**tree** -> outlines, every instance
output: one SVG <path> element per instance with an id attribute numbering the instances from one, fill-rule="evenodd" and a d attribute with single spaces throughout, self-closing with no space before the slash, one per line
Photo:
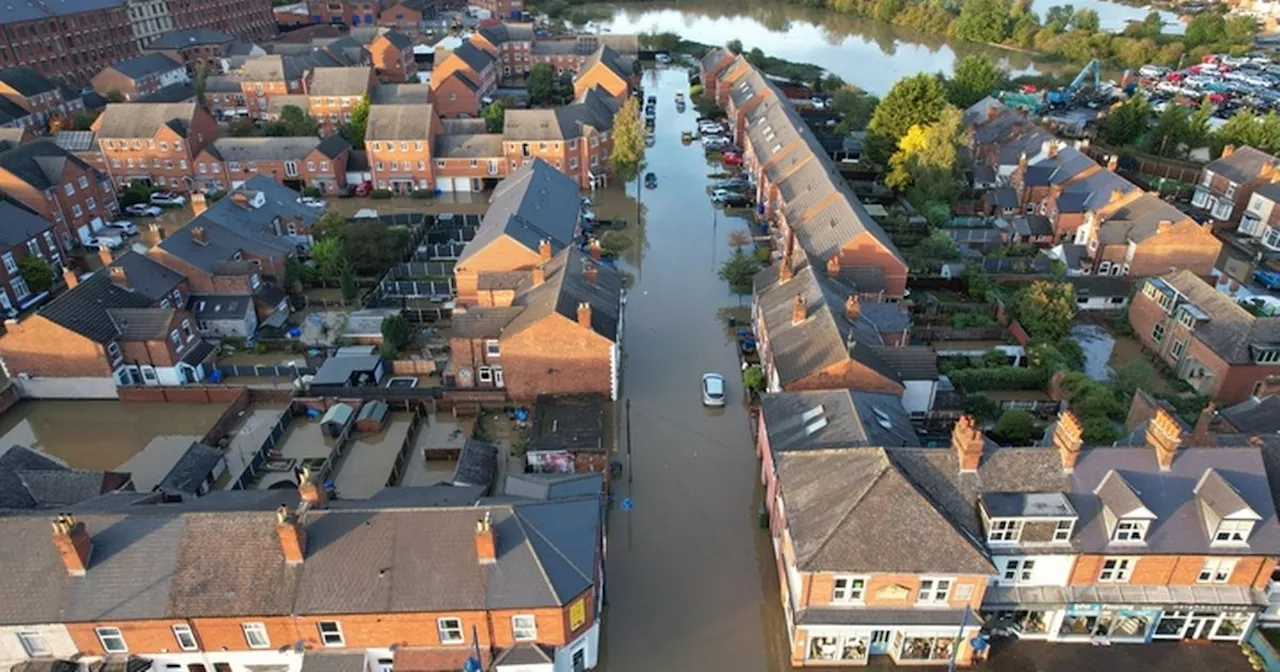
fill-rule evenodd
<path id="1" fill-rule="evenodd" d="M 33 255 L 28 255 L 22 259 L 19 265 L 19 273 L 30 291 L 37 294 L 48 290 L 53 283 L 54 277 L 52 267 L 44 257 Z"/>
<path id="2" fill-rule="evenodd" d="M 412 335 L 412 328 L 407 318 L 401 313 L 394 313 L 383 318 L 380 328 L 384 343 L 398 350 L 408 344 Z"/>
<path id="3" fill-rule="evenodd" d="M 343 256 L 352 270 L 362 276 L 373 276 L 383 272 L 390 266 L 401 261 L 410 240 L 410 234 L 406 226 L 387 227 L 377 220 L 350 224 L 343 232 Z"/>
<path id="4" fill-rule="evenodd" d="M 921 73 L 916 75 L 899 79 L 881 102 L 877 105 L 868 125 L 867 150 L 869 157 L 878 162 L 885 162 L 896 148 L 899 140 L 912 126 L 936 122 L 947 104 L 946 93 L 939 78 L 933 74 Z"/>
<path id="5" fill-rule="evenodd" d="M 1183 44 L 1189 49 L 1202 45 L 1223 41 L 1226 36 L 1226 22 L 1222 15 L 1216 12 L 1203 12 L 1195 15 L 1188 24 L 1182 39 Z"/>
<path id="6" fill-rule="evenodd" d="M 505 113 L 505 105 L 500 101 L 495 101 L 485 107 L 482 114 L 485 124 L 487 133 L 501 133 L 504 127 Z"/>
<path id="7" fill-rule="evenodd" d="M 1118 403 L 1126 402 L 1132 398 L 1136 390 L 1148 388 L 1156 373 L 1154 367 L 1143 358 L 1136 358 L 1114 368 L 1109 384 Z"/>
<path id="8" fill-rule="evenodd" d="M 118 88 L 112 87 L 107 92 L 105 96 L 108 103 L 122 103 L 125 99 L 122 93 Z"/>
<path id="9" fill-rule="evenodd" d="M 955 175 L 963 131 L 963 114 L 958 108 L 947 106 L 934 123 L 912 126 L 899 142 L 897 151 L 890 158 L 890 172 L 885 179 L 886 185 L 907 193 L 907 199 L 919 208 L 929 203 L 950 203 L 958 194 L 960 185 Z"/>
<path id="10" fill-rule="evenodd" d="M 318 239 L 335 238 L 341 238 L 349 225 L 348 221 L 342 214 L 335 210 L 329 210 L 324 213 L 312 227 L 312 233 L 314 237 Z M 313 257 L 314 255 L 314 245 L 313 247 Z"/>
<path id="11" fill-rule="evenodd" d="M 1141 95 L 1136 95 L 1112 111 L 1103 124 L 1103 135 L 1105 140 L 1112 145 L 1128 145 L 1136 143 L 1147 130 L 1148 121 L 1151 113 L 1150 106 L 1145 96 Z"/>
<path id="12" fill-rule="evenodd" d="M 645 132 L 640 118 L 639 101 L 638 97 L 629 97 L 615 114 L 613 124 L 613 148 L 609 158 L 614 177 L 618 180 L 625 183 L 635 178 L 643 164 L 645 147 Z"/>
<path id="13" fill-rule="evenodd" d="M 1233 44 L 1244 45 L 1252 45 L 1258 29 L 1258 22 L 1254 17 L 1246 15 L 1234 15 L 1226 19 L 1224 27 L 1224 34 L 1225 40 Z"/>
<path id="14" fill-rule="evenodd" d="M 343 242 L 340 238 L 335 236 L 316 240 L 311 249 L 311 257 L 316 263 L 317 271 L 324 277 L 333 277 L 339 274 L 345 263 L 341 256 Z"/>
<path id="15" fill-rule="evenodd" d="M 532 105 L 538 105 L 545 104 L 551 100 L 554 94 L 555 84 L 555 73 L 550 63 L 535 63 L 526 78 L 526 88 Z"/>
<path id="16" fill-rule="evenodd" d="M 1159 12 L 1152 10 L 1144 18 L 1141 23 L 1136 24 L 1133 33 L 1136 37 L 1154 38 L 1158 37 L 1162 32 L 1163 28 L 1163 20 Z"/>
<path id="17" fill-rule="evenodd" d="M 1111 420 L 1105 417 L 1090 417 L 1082 420 L 1082 440 L 1089 445 L 1110 445 L 1121 438 L 1119 433 L 1114 426 Z"/>
<path id="18" fill-rule="evenodd" d="M 343 264 L 341 269 L 340 282 L 341 295 L 344 301 L 354 301 L 358 295 L 358 289 L 356 284 L 353 270 L 349 264 Z"/>
<path id="19" fill-rule="evenodd" d="M 364 96 L 358 104 L 352 108 L 350 121 L 342 123 L 338 128 L 338 132 L 355 148 L 360 149 L 364 147 L 364 138 L 366 133 L 369 111 L 371 102 L 369 96 Z"/>
<path id="20" fill-rule="evenodd" d="M 1052 6 L 1047 10 L 1045 18 L 1045 27 L 1053 32 L 1064 32 L 1068 27 L 1074 18 L 1075 13 L 1073 5 L 1062 5 L 1060 6 Z"/>
<path id="21" fill-rule="evenodd" d="M 1001 410 L 999 404 L 986 395 L 981 393 L 966 395 L 963 402 L 963 407 L 964 413 L 985 421 L 993 420 L 1000 416 Z"/>
<path id="22" fill-rule="evenodd" d="M 1076 313 L 1076 304 L 1074 288 L 1070 283 L 1056 283 L 1045 281 L 1036 281 L 1015 293 L 1010 306 L 1014 316 L 1028 333 L 1034 338 L 1053 341 L 1066 337 Z"/>
<path id="23" fill-rule="evenodd" d="M 1006 443 L 1021 446 L 1029 445 L 1033 436 L 1035 428 L 1035 418 L 1028 412 L 1024 410 L 1007 410 L 1002 413 L 991 432 Z"/>
<path id="24" fill-rule="evenodd" d="M 740 293 L 744 293 L 750 290 L 755 275 L 759 270 L 759 264 L 751 257 L 738 250 L 723 263 L 718 271 L 718 275 L 721 280 L 728 283 L 733 290 Z"/>
<path id="25" fill-rule="evenodd" d="M 1100 20 L 1096 11 L 1092 9 L 1082 8 L 1075 12 L 1072 19 L 1072 29 L 1087 32 L 1096 32 L 1099 28 L 1100 24 Z"/>
<path id="26" fill-rule="evenodd" d="M 725 46 L 727 51 L 735 55 L 740 55 L 743 51 L 743 44 L 741 40 L 735 38 L 728 41 Z"/>
<path id="27" fill-rule="evenodd" d="M 1188 120 L 1185 139 L 1188 149 L 1194 149 L 1206 146 L 1209 140 L 1212 130 L 1211 122 L 1214 110 L 1213 104 L 1206 98 L 1190 115 Z"/>
<path id="28" fill-rule="evenodd" d="M 743 378 L 745 387 L 749 390 L 755 392 L 762 392 L 765 388 L 765 377 L 761 366 L 757 365 L 753 365 L 743 371 Z"/>
<path id="29" fill-rule="evenodd" d="M 319 131 L 318 123 L 305 111 L 300 107 L 292 105 L 286 105 L 281 110 L 279 120 L 266 124 L 263 134 L 273 137 L 290 137 L 313 136 L 318 135 Z"/>
<path id="30" fill-rule="evenodd" d="M 975 55 L 964 57 L 956 66 L 953 74 L 946 82 L 948 98 L 952 104 L 962 109 L 967 108 L 993 93 L 1002 86 L 1004 78 L 1003 73 L 987 58 Z"/>
<path id="31" fill-rule="evenodd" d="M 928 237 L 921 239 L 919 243 L 911 249 L 908 255 L 911 268 L 918 270 L 926 270 L 936 268 L 940 263 L 959 258 L 959 252 L 953 239 L 943 231 L 936 231 Z"/>
<path id="32" fill-rule="evenodd" d="M 746 229 L 732 229 L 727 236 L 728 243 L 735 252 L 739 251 L 744 247 L 751 244 L 752 240 L 751 233 Z"/>
<path id="33" fill-rule="evenodd" d="M 1171 157 L 1180 155 L 1182 146 L 1189 134 L 1189 128 L 1186 109 L 1174 101 L 1169 101 L 1157 118 L 1156 123 L 1146 138 L 1146 146 L 1149 151 L 1158 155 Z"/>
<path id="34" fill-rule="evenodd" d="M 844 135 L 857 131 L 862 131 L 866 128 L 879 102 L 878 98 L 853 88 L 840 88 L 834 94 L 830 106 L 831 110 L 839 114 L 842 118 L 836 129 L 837 133 Z"/>
<path id="35" fill-rule="evenodd" d="M 964 0 L 954 26 L 955 37 L 961 40 L 984 43 L 997 44 L 1003 41 L 1008 34 L 1007 29 L 1009 20 L 1007 4 L 999 0 Z"/>

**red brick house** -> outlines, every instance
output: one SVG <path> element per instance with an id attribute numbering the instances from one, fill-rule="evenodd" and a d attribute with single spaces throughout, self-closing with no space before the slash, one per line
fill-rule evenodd
<path id="1" fill-rule="evenodd" d="M 436 18 L 436 0 L 396 0 L 389 3 L 382 11 L 378 18 L 378 25 L 403 30 L 418 31 L 424 22 Z"/>
<path id="2" fill-rule="evenodd" d="M 274 54 L 249 58 L 240 67 L 237 73 L 249 116 L 255 119 L 266 118 L 271 97 L 297 95 L 305 95 L 306 80 L 315 64 L 306 56 L 298 54 L 278 55 Z"/>
<path id="3" fill-rule="evenodd" d="M 307 84 L 308 108 L 311 116 L 320 126 L 321 135 L 327 135 L 336 132 L 341 123 L 350 121 L 353 110 L 368 96 L 375 82 L 374 68 L 367 66 L 355 67 L 318 67 L 313 70 Z"/>
<path id="4" fill-rule="evenodd" d="M 1129 275 L 1139 277 L 1159 275 L 1174 269 L 1185 269 L 1202 276 L 1209 276 L 1221 252 L 1222 244 L 1209 227 L 1201 225 L 1155 194 L 1145 193 L 1134 199 L 1128 200 L 1117 207 L 1111 204 L 1103 213 L 1088 212 L 1081 227 L 1075 233 L 1075 242 L 1086 246 L 1087 254 L 1081 261 L 1079 270 L 1086 274 L 1107 275 Z"/>
<path id="5" fill-rule="evenodd" d="M 67 255 L 55 236 L 55 224 L 14 200 L 6 198 L 0 201 L 0 280 L 0 311 L 9 316 L 15 316 L 20 311 L 36 303 L 63 282 L 63 265 Z M 53 273 L 53 283 L 49 289 L 37 292 L 30 288 L 20 272 L 22 260 L 32 255 L 44 258 L 49 264 Z"/>
<path id="6" fill-rule="evenodd" d="M 612 151 L 612 131 L 614 118 L 619 108 L 619 101 L 599 87 L 586 92 L 572 104 L 553 109 L 509 110 L 505 113 L 502 143 L 508 171 L 512 172 L 536 159 L 541 159 L 574 180 L 581 189 L 607 185 L 610 170 L 608 158 Z"/>
<path id="7" fill-rule="evenodd" d="M 144 53 L 154 52 L 163 54 L 196 72 L 203 68 L 209 68 L 211 72 L 221 72 L 221 60 L 230 44 L 236 41 L 236 36 L 220 31 L 207 28 L 190 28 L 164 33 L 143 48 Z"/>
<path id="8" fill-rule="evenodd" d="M 1255 148 L 1247 146 L 1237 148 L 1233 145 L 1226 145 L 1219 159 L 1211 162 L 1202 169 L 1192 200 L 1192 205 L 1205 211 L 1213 218 L 1215 225 L 1221 228 L 1233 228 L 1238 224 L 1254 190 L 1265 183 L 1280 180 L 1280 159 Z"/>
<path id="9" fill-rule="evenodd" d="M 709 50 L 699 62 L 699 80 L 703 87 L 704 94 L 714 100 L 718 99 L 717 87 L 721 73 L 736 60 L 735 55 L 724 49 L 717 47 Z"/>
<path id="10" fill-rule="evenodd" d="M 41 140 L 3 149 L 0 153 L 0 190 L 53 224 L 53 234 L 58 242 L 54 249 L 69 250 L 75 245 L 85 243 L 119 213 L 116 192 L 107 176 L 50 140 Z"/>
<path id="11" fill-rule="evenodd" d="M 1223 405 L 1242 402 L 1256 392 L 1255 388 L 1280 371 L 1280 318 L 1255 316 L 1202 280 L 1192 270 L 1184 269 L 1161 277 L 1148 279 L 1129 306 L 1129 319 L 1135 334 L 1147 349 L 1154 352 L 1173 369 L 1176 376 Z"/>
<path id="12" fill-rule="evenodd" d="M 204 148 L 218 138 L 218 126 L 209 113 L 194 102 L 178 103 L 143 103 L 109 104 L 92 126 L 99 147 L 107 164 L 108 173 L 118 188 L 123 188 L 135 180 L 156 186 L 179 191 L 189 191 L 194 184 L 192 163 Z"/>
<path id="13" fill-rule="evenodd" d="M 291 189 L 314 187 L 325 194 L 335 194 L 346 185 L 346 167 L 351 147 L 341 135 L 333 134 L 325 138 L 311 137 L 222 138 L 207 146 L 195 160 L 195 180 L 198 188 L 208 191 L 221 191 L 238 188 L 255 175 L 264 175 Z"/>
<path id="14" fill-rule="evenodd" d="M 139 100 L 166 87 L 186 83 L 190 81 L 186 66 L 162 53 L 150 53 L 113 64 L 95 75 L 90 82 L 96 92 L 107 97 L 113 92 L 117 92 L 127 101 Z"/>
<path id="15" fill-rule="evenodd" d="M 408 36 L 398 30 L 393 29 L 379 34 L 369 46 L 372 61 L 380 80 L 384 82 L 417 82 L 417 66 L 413 50 L 413 42 Z"/>
<path id="16" fill-rule="evenodd" d="M 43 128 L 53 117 L 69 117 L 84 109 L 83 102 L 79 97 L 67 99 L 58 85 L 31 66 L 20 66 L 0 69 L 0 96 L 23 110 L 30 115 L 27 122 Z"/>
<path id="17" fill-rule="evenodd" d="M 589 91 L 599 87 L 615 98 L 624 99 L 629 96 L 636 80 L 633 60 L 623 56 L 611 47 L 606 45 L 600 45 L 590 56 L 585 59 L 576 73 L 573 81 L 575 97 L 580 97 Z"/>
<path id="18" fill-rule="evenodd" d="M 483 101 L 491 95 L 497 86 L 498 76 L 498 67 L 493 56 L 467 41 L 450 52 L 437 52 L 435 64 L 431 76 L 433 102 L 440 116 L 446 118 L 477 115 L 483 105 Z"/>
<path id="19" fill-rule="evenodd" d="M 432 105 L 411 104 L 371 105 L 365 138 L 366 152 L 374 186 L 378 189 L 386 189 L 403 194 L 418 190 L 435 189 L 433 162 L 433 140 L 444 129 Z"/>

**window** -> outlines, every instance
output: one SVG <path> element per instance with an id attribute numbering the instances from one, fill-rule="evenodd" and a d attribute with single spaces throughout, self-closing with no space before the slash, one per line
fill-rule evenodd
<path id="1" fill-rule="evenodd" d="M 457 618 L 440 618 L 438 621 L 438 632 L 441 643 L 446 644 L 453 644 L 462 643 L 464 639 L 461 620 Z"/>
<path id="2" fill-rule="evenodd" d="M 194 334 L 191 327 L 189 320 L 184 319 L 182 322 L 181 328 L 184 338 L 184 340 L 189 341 L 194 338 Z"/>
<path id="3" fill-rule="evenodd" d="M 174 624 L 172 629 L 180 649 L 184 651 L 194 651 L 198 649 L 198 645 L 190 626 L 185 624 Z"/>
<path id="4" fill-rule="evenodd" d="M 1247 520 L 1222 520 L 1219 525 L 1214 537 L 1213 543 L 1218 544 L 1228 544 L 1245 543 L 1252 528 L 1254 522 Z"/>
<path id="5" fill-rule="evenodd" d="M 500 344 L 498 340 L 489 339 L 485 341 L 486 357 L 495 358 L 500 356 Z"/>
<path id="6" fill-rule="evenodd" d="M 124 653 L 128 651 L 127 645 L 119 628 L 111 627 L 100 627 L 95 629 L 96 634 L 104 651 L 108 653 Z"/>
<path id="7" fill-rule="evenodd" d="M 181 338 L 178 330 L 175 329 L 170 332 L 170 339 L 176 348 L 181 348 L 182 344 Z"/>
<path id="8" fill-rule="evenodd" d="M 916 604 L 945 604 L 953 581 L 949 579 L 922 579 L 917 597 Z"/>
<path id="9" fill-rule="evenodd" d="M 1234 197 L 1237 186 L 1235 183 L 1230 183 L 1224 193 L 1226 198 L 1232 198 Z"/>
<path id="10" fill-rule="evenodd" d="M 1017 541 L 1020 535 L 1022 521 L 1007 519 L 993 519 L 990 524 L 990 528 L 988 532 L 988 540 L 994 542 L 1013 541 Z"/>
<path id="11" fill-rule="evenodd" d="M 328 647 L 337 647 L 345 645 L 344 637 L 339 623 L 331 621 L 322 621 L 318 623 L 318 627 L 322 643 Z"/>
<path id="12" fill-rule="evenodd" d="M 1012 559 L 1007 561 L 1004 571 L 1003 577 L 1004 581 L 1014 583 L 1023 583 L 1030 582 L 1032 577 L 1035 561 L 1036 560 L 1028 558 L 1026 559 Z"/>
<path id="13" fill-rule="evenodd" d="M 1161 324 L 1156 324 L 1153 329 L 1152 334 L 1152 338 L 1156 343 L 1160 343 L 1163 339 L 1165 332 L 1165 327 Z"/>
<path id="14" fill-rule="evenodd" d="M 118 343 L 112 342 L 107 345 L 107 352 L 113 364 L 117 363 L 122 360 L 122 353 Z"/>
<path id="15" fill-rule="evenodd" d="M 82 175 L 78 180 L 78 184 L 80 189 L 85 189 L 89 188 L 89 183 L 87 177 Z"/>
<path id="16" fill-rule="evenodd" d="M 52 655 L 52 651 L 45 640 L 42 634 L 35 632 L 18 632 L 17 636 L 24 650 L 28 656 L 47 656 Z"/>
<path id="17" fill-rule="evenodd" d="M 1112 558 L 1104 558 L 1103 566 L 1098 577 L 1098 582 L 1113 582 L 1120 583 L 1127 582 L 1132 571 L 1134 560 L 1130 558 Z"/>
<path id="18" fill-rule="evenodd" d="M 1258 349 L 1256 360 L 1259 363 L 1272 363 L 1280 361 L 1280 350 L 1273 350 Z"/>
<path id="19" fill-rule="evenodd" d="M 1202 583 L 1228 583 L 1236 564 L 1236 559 L 1210 558 L 1206 558 L 1203 566 L 1197 578 L 1197 582 Z"/>
<path id="20" fill-rule="evenodd" d="M 20 275 L 11 279 L 10 284 L 16 297 L 20 301 L 30 295 L 30 290 L 25 280 Z"/>
<path id="21" fill-rule="evenodd" d="M 866 578 L 862 577 L 839 576 L 835 578 L 832 597 L 832 602 L 840 603 L 859 602 L 863 601 L 866 587 Z"/>
<path id="22" fill-rule="evenodd" d="M 75 188 L 74 184 L 70 183 L 66 183 L 64 186 L 64 190 L 67 196 L 74 196 Z"/>
<path id="23" fill-rule="evenodd" d="M 243 623 L 242 627 L 248 647 L 255 649 L 264 649 L 270 647 L 270 642 L 264 623 Z M 174 332 L 175 337 L 177 332 Z"/>
<path id="24" fill-rule="evenodd" d="M 492 371 L 488 366 L 482 366 L 477 368 L 477 374 L 479 382 L 486 383 L 492 383 L 493 380 Z"/>
<path id="25" fill-rule="evenodd" d="M 14 257 L 11 253 L 6 252 L 3 256 L 4 267 L 8 273 L 13 274 L 18 272 L 18 266 Z"/>
<path id="26" fill-rule="evenodd" d="M 1057 521 L 1053 535 L 1053 542 L 1064 542 L 1069 541 L 1074 523 L 1068 519 L 1063 521 Z"/>
<path id="27" fill-rule="evenodd" d="M 82 207 L 78 204 L 73 204 L 72 209 L 73 216 L 77 217 L 81 217 L 83 215 L 83 211 Z"/>
<path id="28" fill-rule="evenodd" d="M 1140 543 L 1145 539 L 1146 533 L 1149 525 L 1149 521 L 1141 520 L 1122 520 L 1117 523 L 1113 536 L 1112 541 L 1126 543 Z"/>
<path id="29" fill-rule="evenodd" d="M 1171 349 L 1171 353 L 1175 359 L 1180 359 L 1186 349 L 1187 341 L 1181 341 L 1174 343 Z"/>
<path id="30" fill-rule="evenodd" d="M 516 615 L 512 617 L 512 626 L 513 636 L 516 641 L 532 641 L 537 639 L 536 617 L 530 613 L 529 615 Z"/>

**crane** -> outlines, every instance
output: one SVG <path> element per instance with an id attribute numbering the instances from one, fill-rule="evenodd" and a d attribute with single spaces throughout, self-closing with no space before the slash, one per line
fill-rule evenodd
<path id="1" fill-rule="evenodd" d="M 1101 67 L 1099 61 L 1095 59 L 1090 61 L 1072 81 L 1069 85 L 1061 89 L 1048 92 L 1047 101 L 1052 105 L 1062 105 L 1071 103 L 1080 93 L 1089 80 L 1090 75 L 1092 75 L 1092 88 L 1096 91 L 1101 88 Z"/>

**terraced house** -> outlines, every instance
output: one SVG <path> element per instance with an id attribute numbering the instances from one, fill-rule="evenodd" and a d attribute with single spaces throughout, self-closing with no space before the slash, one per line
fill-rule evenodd
<path id="1" fill-rule="evenodd" d="M 14 317 L 22 310 L 42 300 L 63 281 L 63 265 L 66 255 L 56 238 L 54 224 L 11 198 L 0 199 L 0 264 L 0 311 L 9 317 Z M 24 258 L 32 255 L 44 258 L 49 264 L 54 274 L 54 281 L 50 289 L 34 292 L 21 273 L 21 264 Z"/>
<path id="2" fill-rule="evenodd" d="M 377 189 L 386 189 L 398 194 L 406 194 L 416 190 L 429 190 L 435 188 L 433 160 L 433 141 L 444 129 L 431 104 L 371 105 L 365 136 L 365 143 L 372 180 Z"/>
<path id="3" fill-rule="evenodd" d="M 369 46 L 372 63 L 380 80 L 384 82 L 417 82 L 417 66 L 413 51 L 413 42 L 407 35 L 397 30 L 389 30 L 378 35 Z"/>
<path id="4" fill-rule="evenodd" d="M 359 67 L 318 67 L 313 70 L 307 86 L 310 114 L 320 127 L 321 135 L 328 135 L 335 132 L 341 123 L 350 121 L 353 110 L 370 92 L 375 82 L 374 69 L 368 66 Z"/>
<path id="5" fill-rule="evenodd" d="M 5 517 L 0 525 L 13 542 L 0 551 L 7 572 L 1 587 L 0 637 L 17 638 L 52 659 L 149 661 L 172 670 L 233 669 L 262 665 L 292 672 L 308 669 L 365 669 L 369 666 L 415 670 L 460 669 L 477 649 L 486 669 L 567 672 L 595 667 L 599 646 L 599 616 L 604 586 L 601 505 L 598 492 L 543 501 L 516 497 L 503 504 L 479 504 L 477 495 L 442 495 L 434 488 L 388 488 L 369 499 L 326 502 L 314 483 L 303 482 L 303 493 L 243 491 L 213 493 L 184 503 L 168 504 L 150 493 L 116 493 L 89 500 L 55 517 L 45 511 Z M 521 668 L 532 657 L 543 664 Z M 439 506 L 447 498 L 463 505 Z"/>
<path id="6" fill-rule="evenodd" d="M 1239 223 L 1251 196 L 1258 187 L 1271 182 L 1280 181 L 1280 159 L 1255 148 L 1247 146 L 1237 148 L 1233 145 L 1226 145 L 1220 157 L 1203 168 L 1192 199 L 1192 205 L 1203 210 L 1211 216 L 1217 227 L 1232 228 Z"/>
<path id="7" fill-rule="evenodd" d="M 191 80 L 185 65 L 161 53 L 150 53 L 110 65 L 94 76 L 90 83 L 96 92 L 108 97 L 114 92 L 122 97 L 126 101 L 135 101 L 157 92 L 166 87 L 187 83 Z"/>
<path id="8" fill-rule="evenodd" d="M 608 158 L 612 151 L 613 118 L 619 108 L 619 101 L 600 88 L 588 89 L 572 104 L 553 109 L 533 110 L 509 110 L 505 116 L 502 143 L 508 173 L 536 159 L 541 159 L 571 178 L 583 189 L 606 185 L 609 177 Z"/>
<path id="9" fill-rule="evenodd" d="M 59 249 L 66 251 L 78 244 L 84 244 L 119 213 L 115 190 L 108 177 L 51 140 L 43 139 L 14 146 L 7 141 L 0 141 L 0 190 L 53 224 L 53 234 L 58 244 L 50 245 L 51 251 Z"/>
<path id="10" fill-rule="evenodd" d="M 28 66 L 19 66 L 0 69 L 0 96 L 22 111 L 10 115 L 18 121 L 17 125 L 33 125 L 39 127 L 45 126 L 53 117 L 69 117 L 84 109 L 83 102 L 79 97 L 67 97 L 55 82 L 41 74 L 35 68 Z"/>
<path id="11" fill-rule="evenodd" d="M 326 194 L 336 193 L 346 185 L 346 167 L 351 147 L 341 135 L 334 134 L 324 137 L 220 138 L 206 147 L 195 160 L 195 180 L 198 188 L 209 191 L 222 191 L 241 187 L 248 180 L 258 175 L 270 177 L 283 186 L 298 190 L 307 187 L 313 187 Z"/>
<path id="12" fill-rule="evenodd" d="M 93 125 L 98 147 L 107 165 L 107 170 L 117 188 L 122 189 L 134 181 L 178 191 L 189 191 L 194 184 L 192 163 L 204 148 L 218 137 L 217 124 L 209 114 L 195 102 L 178 103 L 143 103 L 109 104 Z"/>
<path id="13" fill-rule="evenodd" d="M 498 69 L 494 56 L 467 41 L 451 51 L 437 54 L 436 62 L 431 75 L 431 84 L 435 109 L 442 118 L 472 117 L 478 114 L 485 99 L 491 96 L 497 85 Z"/>

